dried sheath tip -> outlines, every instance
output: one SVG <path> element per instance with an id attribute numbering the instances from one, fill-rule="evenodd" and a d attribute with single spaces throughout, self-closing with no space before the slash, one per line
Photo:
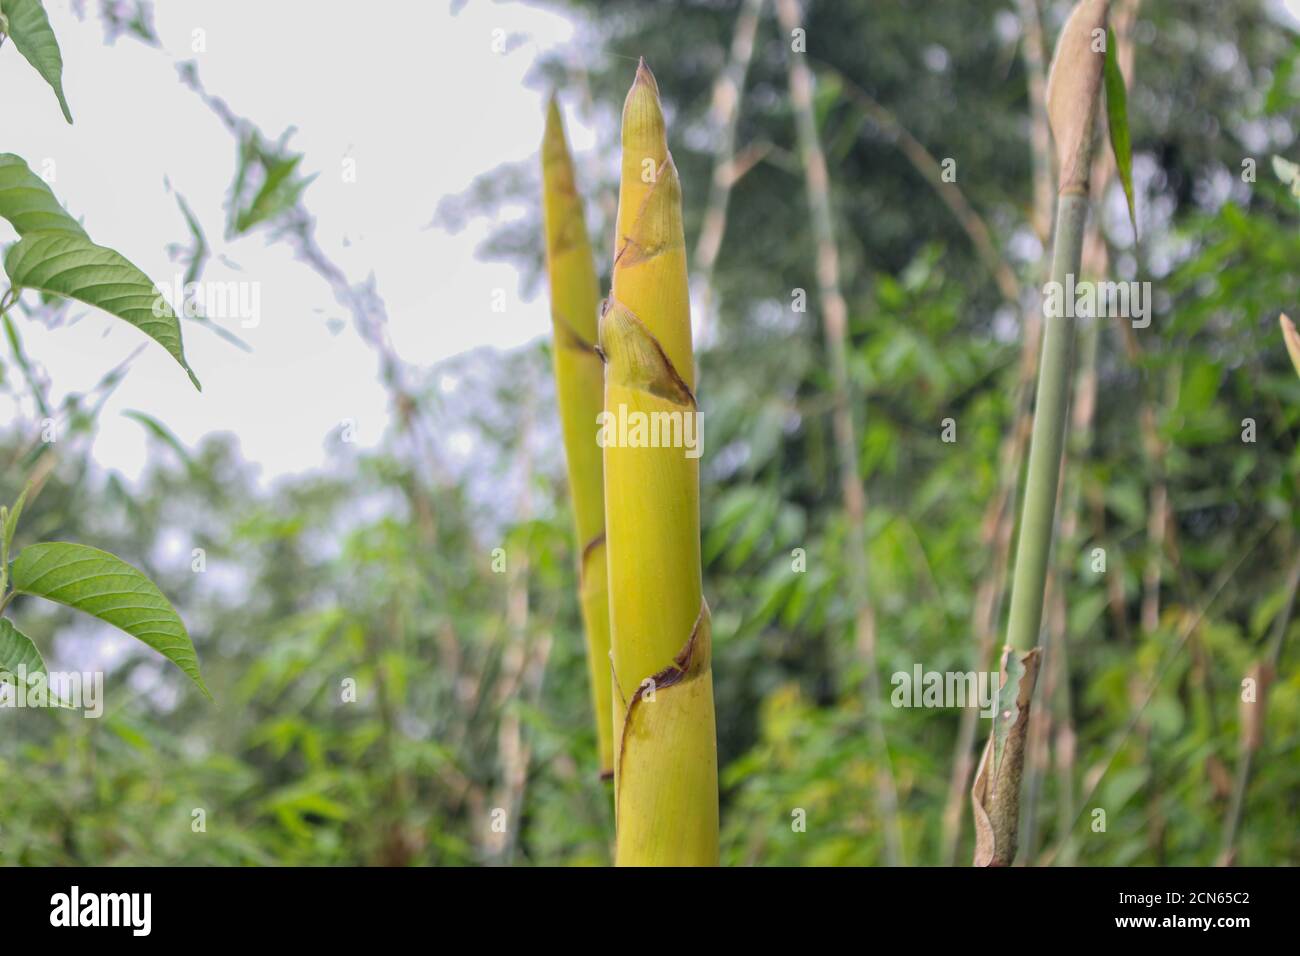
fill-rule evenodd
<path id="1" fill-rule="evenodd" d="M 1060 193 L 1087 193 L 1098 101 L 1102 86 L 1109 0 L 1080 0 L 1062 30 L 1049 73 L 1047 92 L 1047 111 L 1057 151 Z"/>
<path id="2" fill-rule="evenodd" d="M 1279 318 L 1287 350 L 1298 374 L 1300 374 L 1300 333 L 1293 322 L 1283 313 Z"/>
<path id="3" fill-rule="evenodd" d="M 658 97 L 658 90 L 657 83 L 651 71 L 645 61 L 644 57 L 640 57 L 638 63 L 638 67 L 634 82 L 634 85 L 647 85 L 652 89 L 656 97 Z"/>

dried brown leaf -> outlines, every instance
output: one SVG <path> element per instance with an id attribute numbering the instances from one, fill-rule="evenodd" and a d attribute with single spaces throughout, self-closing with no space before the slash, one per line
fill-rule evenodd
<path id="1" fill-rule="evenodd" d="M 1057 151 L 1059 192 L 1087 193 L 1088 188 L 1097 113 L 1104 72 L 1108 0 L 1081 0 L 1074 9 L 1061 33 L 1049 73 L 1047 92 L 1047 111 Z"/>

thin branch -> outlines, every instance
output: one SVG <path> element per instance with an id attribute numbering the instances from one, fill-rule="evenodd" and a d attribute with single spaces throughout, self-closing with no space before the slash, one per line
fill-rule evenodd
<path id="1" fill-rule="evenodd" d="M 893 113 L 873 99 L 865 90 L 841 72 L 826 63 L 825 68 L 834 73 L 845 90 L 868 116 L 891 135 L 902 153 L 929 183 L 954 216 L 973 244 L 979 257 L 995 281 L 1003 298 L 1014 306 L 1020 304 L 1020 287 L 1015 275 L 997 249 L 987 224 L 970 203 L 956 183 L 945 179 L 942 164 L 901 123 Z"/>

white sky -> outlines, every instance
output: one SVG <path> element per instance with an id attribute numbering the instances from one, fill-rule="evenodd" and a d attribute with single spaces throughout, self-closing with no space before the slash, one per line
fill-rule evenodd
<path id="1" fill-rule="evenodd" d="M 477 345 L 517 346 L 550 328 L 543 297 L 519 303 L 516 271 L 508 265 L 478 262 L 473 253 L 491 226 L 481 219 L 456 236 L 428 227 L 441 196 L 462 191 L 481 172 L 535 155 L 542 131 L 542 94 L 523 86 L 523 77 L 540 51 L 570 39 L 573 26 L 554 13 L 514 4 L 472 0 L 453 18 L 446 2 L 321 3 L 310 0 L 167 0 L 154 10 L 162 51 L 124 37 L 106 47 L 94 4 L 82 22 L 61 2 L 46 3 L 65 61 L 64 86 L 76 125 L 67 126 L 47 85 L 8 42 L 0 50 L 0 89 L 4 89 L 5 149 L 24 157 L 36 172 L 53 159 L 55 193 L 98 243 L 118 249 L 159 283 L 171 283 L 182 270 L 168 260 L 167 245 L 188 242 L 187 229 L 165 179 L 184 195 L 204 227 L 214 251 L 202 278 L 261 282 L 261 324 L 254 329 L 231 328 L 255 349 L 250 356 L 191 323 L 184 323 L 187 357 L 205 386 L 199 395 L 166 352 L 120 320 L 77 305 L 80 322 L 51 331 L 14 311 L 28 354 L 53 380 L 52 398 L 87 390 L 142 342 L 150 342 L 105 409 L 93 453 L 102 464 L 136 477 L 149 447 L 142 427 L 119 413 L 134 408 L 156 415 L 192 446 L 207 432 L 230 431 L 266 478 L 320 466 L 342 420 L 354 419 L 359 444 L 372 445 L 382 434 L 388 415 L 373 356 L 327 286 L 283 244 L 268 245 L 261 234 L 225 243 L 223 202 L 235 167 L 235 140 L 213 113 L 177 79 L 176 64 L 195 59 L 205 88 L 272 138 L 296 125 L 291 148 L 304 154 L 303 170 L 320 174 L 304 195 L 322 247 L 355 283 L 375 273 L 397 351 L 408 362 L 425 366 Z M 528 38 L 505 54 L 492 51 L 495 30 Z M 0 398 L 0 425 L 33 411 Z M 491 311 L 491 293 L 504 288 L 508 304 L 504 314 Z M 356 183 L 342 182 L 343 157 L 356 160 Z M 206 52 L 190 52 L 195 29 L 206 31 Z M 15 237 L 0 220 L 0 243 Z"/>

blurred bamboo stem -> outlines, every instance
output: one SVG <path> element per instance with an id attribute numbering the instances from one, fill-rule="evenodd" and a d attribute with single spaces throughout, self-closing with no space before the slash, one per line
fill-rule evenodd
<path id="1" fill-rule="evenodd" d="M 736 22 L 728 63 L 715 82 L 710 113 L 710 125 L 721 130 L 721 141 L 716 155 L 705 213 L 695 251 L 694 268 L 699 295 L 698 336 L 705 343 L 715 322 L 715 291 L 713 287 L 714 271 L 725 233 L 730 195 L 739 173 L 735 147 L 737 126 L 743 92 L 753 54 L 755 38 L 764 0 L 745 0 Z"/>
<path id="2" fill-rule="evenodd" d="M 1050 142 L 1051 137 L 1046 104 L 1046 67 L 1045 48 L 1038 0 L 1018 0 L 1018 10 L 1022 34 L 1022 56 L 1025 66 L 1029 101 L 1030 137 L 1033 178 L 1033 228 L 1040 241 L 1046 243 L 1050 232 L 1052 208 L 1052 176 Z"/>
<path id="3" fill-rule="evenodd" d="M 817 129 L 813 103 L 813 77 L 800 52 L 789 53 L 788 76 L 817 253 L 817 279 L 834 396 L 832 426 L 839 465 L 841 489 L 848 521 L 848 564 L 850 571 L 850 591 L 855 601 L 855 645 L 865 670 L 864 691 L 868 730 L 877 761 L 876 788 L 887 865 L 895 866 L 903 863 L 902 838 L 896 784 L 883 723 L 879 715 L 881 691 L 877 667 L 875 610 L 871 601 L 866 524 L 867 499 L 857 465 L 858 447 L 850 400 L 848 377 L 848 309 L 840 287 L 839 263 L 832 216 L 828 172 Z M 777 12 L 784 33 L 788 35 L 803 25 L 798 0 L 777 0 Z"/>
<path id="4" fill-rule="evenodd" d="M 509 864 L 518 836 L 520 808 L 527 775 L 528 752 L 524 745 L 522 726 L 516 704 L 520 687 L 524 681 L 532 652 L 529 633 L 529 560 L 523 551 L 517 557 L 511 556 L 508 572 L 506 594 L 506 644 L 502 660 L 502 679 L 498 684 L 495 704 L 500 714 L 498 733 L 499 777 L 492 800 L 492 812 L 487 822 L 486 849 L 490 861 L 499 865 Z M 529 444 L 532 427 L 532 407 L 525 402 L 522 413 L 519 460 L 521 476 L 521 487 L 517 518 L 522 523 L 530 520 L 532 513 L 530 487 L 532 475 L 532 462 Z"/>
<path id="5" fill-rule="evenodd" d="M 1248 789 L 1253 767 L 1253 758 L 1258 746 L 1267 713 L 1267 696 L 1264 684 L 1276 673 L 1296 602 L 1297 590 L 1300 586 L 1300 557 L 1293 564 L 1286 580 L 1286 602 L 1275 623 L 1269 646 L 1266 667 L 1259 670 L 1256 701 L 1250 706 L 1259 708 L 1254 720 L 1260 729 L 1256 735 L 1242 734 L 1242 745 L 1229 809 L 1226 817 L 1221 843 L 1218 866 L 1230 866 L 1236 863 L 1238 835 L 1245 808 Z"/>

